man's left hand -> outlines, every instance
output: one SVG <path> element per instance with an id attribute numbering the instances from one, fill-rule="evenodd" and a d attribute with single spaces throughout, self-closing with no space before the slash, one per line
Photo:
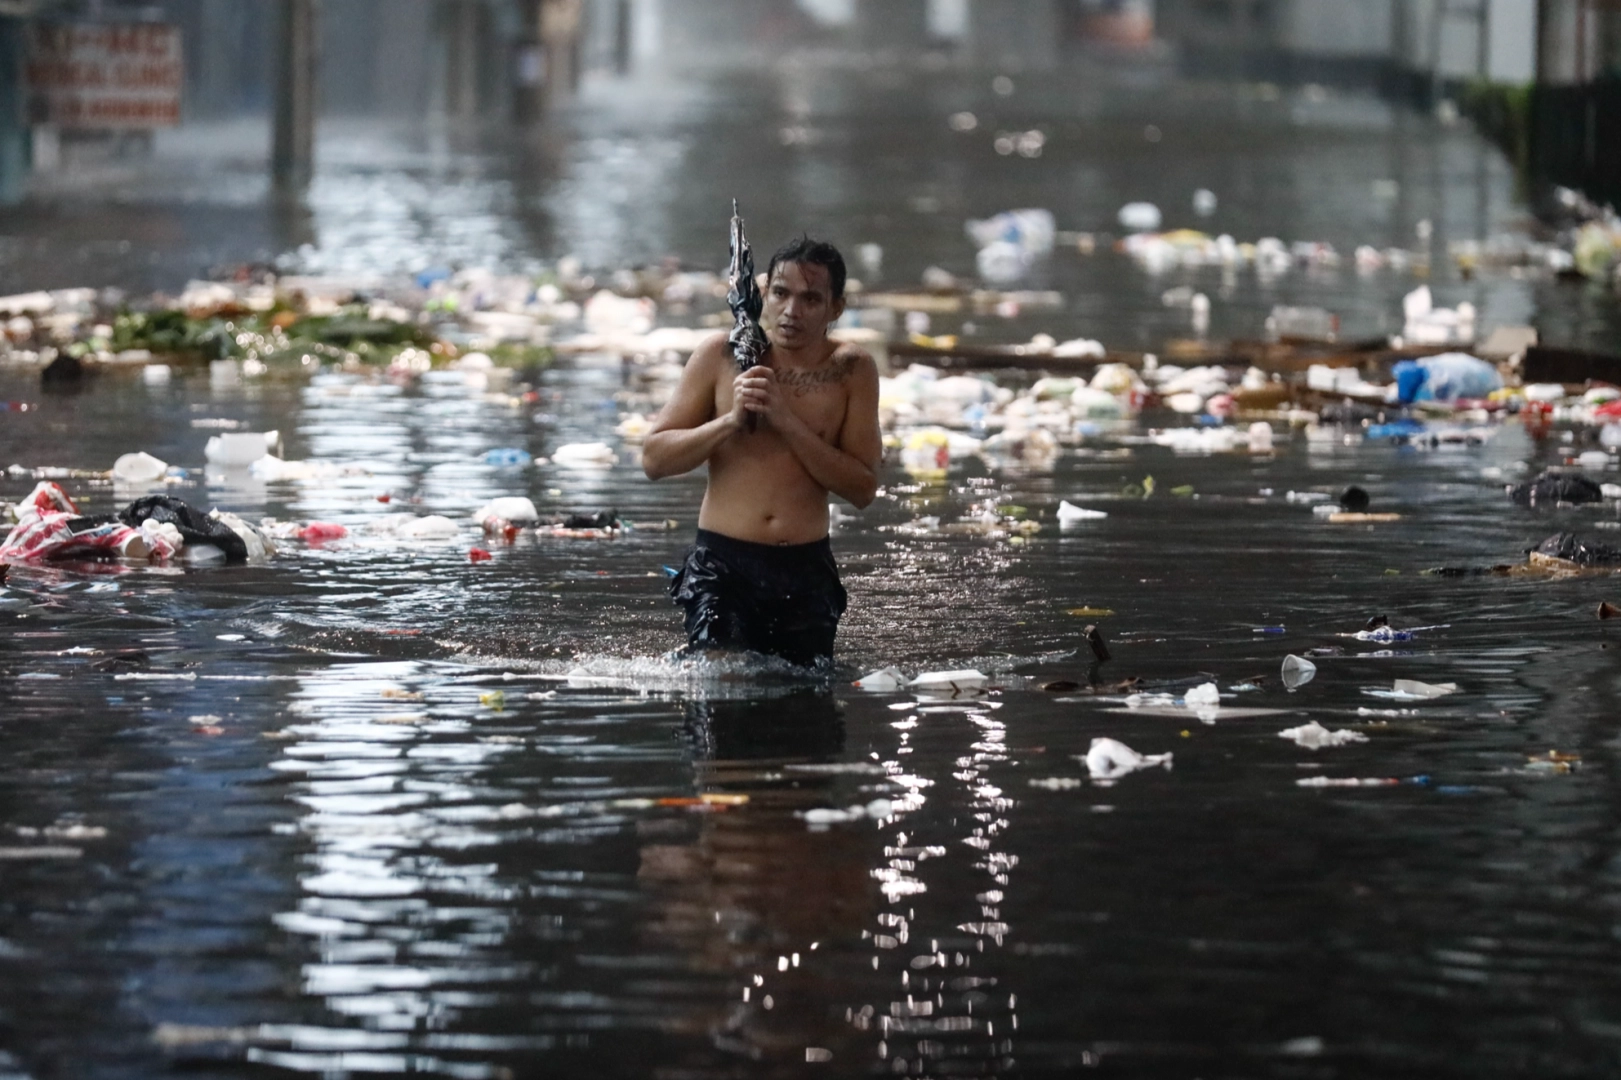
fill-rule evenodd
<path id="1" fill-rule="evenodd" d="M 785 407 L 784 400 L 777 382 L 775 373 L 770 367 L 756 366 L 740 374 L 734 385 L 734 392 L 745 409 L 752 414 L 762 417 L 776 426 L 781 419 Z"/>

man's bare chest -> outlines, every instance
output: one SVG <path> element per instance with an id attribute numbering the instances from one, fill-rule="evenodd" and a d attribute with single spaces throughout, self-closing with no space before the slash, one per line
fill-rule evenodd
<path id="1" fill-rule="evenodd" d="M 776 377 L 778 390 L 787 405 L 803 420 L 823 433 L 830 426 L 835 429 L 843 419 L 848 399 L 848 366 L 830 361 L 824 365 L 815 368 L 778 370 Z"/>
<path id="2" fill-rule="evenodd" d="M 834 438 L 842 426 L 848 403 L 850 377 L 852 365 L 842 357 L 833 357 L 822 364 L 809 367 L 772 366 L 777 393 L 782 403 L 824 439 Z M 731 409 L 732 386 L 728 383 L 717 388 L 717 412 Z"/>

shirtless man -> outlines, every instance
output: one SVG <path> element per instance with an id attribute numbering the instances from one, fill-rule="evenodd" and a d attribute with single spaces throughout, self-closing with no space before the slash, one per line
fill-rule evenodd
<path id="1" fill-rule="evenodd" d="M 709 465 L 696 543 L 669 589 L 684 611 L 690 649 L 748 649 L 807 665 L 831 656 L 836 629 L 847 602 L 828 541 L 828 496 L 836 494 L 859 508 L 874 500 L 882 448 L 877 414 L 878 378 L 874 360 L 863 350 L 829 340 L 827 329 L 844 311 L 845 264 L 835 247 L 802 238 L 779 251 L 770 261 L 761 324 L 771 345 L 764 363 L 738 375 L 726 334 L 707 339 L 688 361 L 674 395 L 654 423 L 643 449 L 644 472 L 654 481 Z M 756 417 L 752 433 L 744 421 Z"/>

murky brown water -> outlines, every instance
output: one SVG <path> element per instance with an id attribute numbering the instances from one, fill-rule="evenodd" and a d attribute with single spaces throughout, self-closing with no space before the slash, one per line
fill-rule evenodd
<path id="1" fill-rule="evenodd" d="M 1604 1076 L 1621 1060 L 1613 722 L 1619 643 L 1592 610 L 1617 591 L 1608 577 L 1429 577 L 1426 567 L 1506 562 L 1559 528 L 1601 538 L 1610 510 L 1524 511 L 1502 496 L 1503 477 L 1563 456 L 1510 426 L 1483 448 L 1429 453 L 1284 439 L 1275 458 L 1192 457 L 1105 436 L 1043 471 L 973 460 L 931 488 L 889 467 L 881 500 L 834 536 L 853 601 L 830 685 L 740 666 L 687 669 L 661 659 L 680 637 L 662 582 L 693 528 L 701 480 L 647 484 L 628 449 L 611 469 L 493 468 L 478 459 L 495 446 L 546 452 L 612 431 L 621 367 L 584 360 L 546 374 L 543 402 L 515 409 L 451 380 L 400 388 L 358 377 L 214 388 L 203 373 L 152 390 L 114 375 L 77 398 L 42 398 L 26 375 L 0 371 L 0 399 L 41 405 L 0 415 L 3 462 L 102 469 L 133 448 L 198 471 L 179 495 L 256 516 L 347 522 L 356 538 L 246 569 L 113 573 L 14 568 L 0 601 L 0 1076 L 87 1077 L 434 1074 L 452 1076 L 1069 1075 L 1088 1067 L 1129 1076 Z M 1488 217 L 1513 216 L 1505 172 L 1462 131 L 1377 124 L 1372 106 L 1336 104 L 1351 119 L 1292 122 L 1289 109 L 1180 88 L 1018 95 L 997 109 L 1073 118 L 1040 160 L 1008 160 L 943 128 L 942 112 L 989 106 L 979 91 L 786 77 L 770 85 L 773 121 L 756 127 L 727 88 L 583 114 L 577 134 L 507 157 L 453 156 L 449 174 L 401 157 L 333 168 L 315 186 L 311 262 L 341 268 L 454 254 L 502 261 L 578 251 L 591 261 L 709 250 L 708 202 L 742 182 L 762 237 L 806 226 L 885 245 L 889 279 L 909 281 L 925 264 L 972 265 L 959 218 L 1019 204 L 1052 205 L 1064 226 L 1101 227 L 1120 200 L 1210 186 L 1224 198 L 1218 227 L 1355 244 L 1367 185 L 1413 160 L 1412 203 L 1375 224 L 1389 244 L 1427 214 L 1444 234 L 1466 227 L 1477 201 L 1445 178 L 1485 163 Z M 493 494 L 529 494 L 544 510 L 616 508 L 631 520 L 680 522 L 610 542 L 526 540 L 472 566 L 473 532 L 439 546 L 370 539 L 365 522 L 404 509 L 462 517 Z M 1119 262 L 1056 255 L 1044 272 L 1071 306 L 995 329 L 1153 344 L 1171 328 L 1155 283 Z M 353 467 L 337 480 L 264 486 L 201 474 L 208 419 L 283 430 L 288 453 Z M 1238 283 L 1213 332 L 1240 332 L 1275 300 L 1324 298 L 1374 329 L 1411 281 L 1335 276 Z M 1089 678 L 1079 632 L 1102 624 L 1115 657 L 1097 673 L 1175 696 L 1210 679 L 1261 716 L 1146 715 L 1117 696 L 1045 693 L 1042 682 Z M 1582 289 L 1504 282 L 1446 285 L 1442 299 L 1613 334 L 1613 308 Z M 955 515 L 991 496 L 1027 507 L 1048 525 L 1025 544 L 894 531 L 921 513 Z M 847 680 L 884 664 L 987 671 L 995 691 L 957 700 L 854 691 Z M 1401 522 L 1334 527 L 1286 496 L 1355 482 Z M 1175 761 L 1102 785 L 1079 759 L 1100 735 Z M 1310 720 L 1367 734 L 1367 743 L 1310 752 L 1276 735 Z M 1449 625 L 1391 646 L 1345 638 L 1379 612 L 1399 626 Z M 1397 677 L 1459 684 L 1457 694 L 1416 704 L 1378 697 Z M 1337 645 L 1296 692 L 1278 685 L 1284 655 Z M 1109 518 L 1062 531 L 1050 519 L 1060 497 L 1109 511 Z M 180 265 L 161 243 L 153 280 L 112 262 L 108 279 L 143 286 Z M 131 493 L 70 481 L 93 512 L 114 508 Z M 785 116 L 820 134 L 809 148 L 780 146 Z M 1582 758 L 1570 773 L 1527 767 L 1550 748 Z M 818 827 L 804 813 L 854 805 L 872 813 Z M 1317 777 L 1398 780 L 1366 789 L 1301 786 Z M 203 241 L 209 259 L 241 257 L 226 229 Z M 143 653 L 122 671 L 94 667 L 122 649 Z M 140 213 L 202 220 L 160 200 Z M 1164 129 L 1159 145 L 1133 141 L 1145 121 Z M 937 213 L 906 209 L 921 192 L 941 200 Z M 1152 498 L 1120 495 L 1152 474 Z"/>

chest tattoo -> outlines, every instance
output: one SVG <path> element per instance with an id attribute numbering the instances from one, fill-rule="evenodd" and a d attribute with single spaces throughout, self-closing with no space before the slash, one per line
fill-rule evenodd
<path id="1" fill-rule="evenodd" d="M 795 370 L 780 372 L 777 376 L 777 384 L 796 398 L 803 397 L 818 390 L 847 381 L 853 369 L 854 359 L 849 357 L 835 359 L 823 367 L 811 370 Z"/>

